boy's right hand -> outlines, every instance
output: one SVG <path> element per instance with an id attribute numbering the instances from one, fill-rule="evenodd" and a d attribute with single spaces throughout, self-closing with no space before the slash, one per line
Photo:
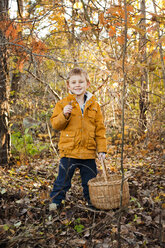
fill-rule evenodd
<path id="1" fill-rule="evenodd" d="M 68 118 L 71 113 L 73 108 L 72 105 L 69 104 L 65 106 L 63 110 L 63 113 L 66 118 Z"/>

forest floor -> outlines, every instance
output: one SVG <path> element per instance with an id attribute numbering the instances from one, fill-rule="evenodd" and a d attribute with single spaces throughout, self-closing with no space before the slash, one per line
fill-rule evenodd
<path id="1" fill-rule="evenodd" d="M 133 152 L 127 155 L 124 160 L 124 170 L 130 173 L 129 180 L 130 200 L 128 206 L 121 210 L 117 209 L 106 211 L 93 210 L 87 207 L 82 194 L 81 179 L 77 170 L 74 176 L 72 183 L 72 187 L 69 191 L 65 202 L 60 210 L 52 213 L 49 212 L 49 203 L 50 205 L 49 193 L 52 187 L 54 179 L 57 174 L 59 159 L 51 156 L 41 158 L 37 157 L 29 162 L 17 162 L 13 165 L 7 168 L 0 167 L 0 248 L 41 248 L 54 247 L 91 248 L 115 248 L 119 247 L 119 239 L 123 248 L 127 247 L 136 248 L 142 247 L 153 248 L 165 247 L 165 194 L 164 190 L 165 186 L 164 156 L 160 155 L 158 151 L 147 152 L 142 154 L 136 151 L 136 156 Z M 113 159 L 107 159 L 106 164 L 113 173 L 120 170 L 120 156 Z M 118 233 L 118 221 L 121 213 L 121 225 L 120 240 Z"/>

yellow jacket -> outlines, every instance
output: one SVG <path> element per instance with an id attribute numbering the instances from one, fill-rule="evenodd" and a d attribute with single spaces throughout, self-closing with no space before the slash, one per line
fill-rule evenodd
<path id="1" fill-rule="evenodd" d="M 75 95 L 70 94 L 66 97 L 58 102 L 55 107 L 51 119 L 51 123 L 53 128 L 61 131 L 59 144 L 58 144 L 60 155 L 60 157 L 69 157 L 79 159 L 92 159 L 96 158 L 96 152 L 106 152 L 106 146 L 105 127 L 103 123 L 103 118 L 100 107 L 95 98 L 90 92 L 87 92 L 87 98 L 83 114 L 82 115 L 81 109 L 76 99 Z M 63 113 L 63 109 L 67 104 L 71 104 L 73 108 L 69 119 L 66 119 Z"/>

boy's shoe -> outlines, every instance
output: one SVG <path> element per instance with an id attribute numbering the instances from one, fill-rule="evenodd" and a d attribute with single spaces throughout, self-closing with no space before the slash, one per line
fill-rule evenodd
<path id="1" fill-rule="evenodd" d="M 61 204 L 51 203 L 49 206 L 49 211 L 55 211 L 60 209 Z"/>

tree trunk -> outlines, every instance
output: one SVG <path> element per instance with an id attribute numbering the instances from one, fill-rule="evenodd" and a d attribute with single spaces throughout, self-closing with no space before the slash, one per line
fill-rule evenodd
<path id="1" fill-rule="evenodd" d="M 139 51 L 141 63 L 144 65 L 142 65 L 141 76 L 141 89 L 139 102 L 140 114 L 140 131 L 144 132 L 144 129 L 145 131 L 147 125 L 147 121 L 146 112 L 148 108 L 148 95 L 146 91 L 147 91 L 148 87 L 148 77 L 147 70 L 145 64 L 147 63 L 146 44 L 147 46 L 146 31 L 146 11 L 145 0 L 141 0 L 140 7 L 141 13 L 143 16 L 140 21 L 140 25 L 139 26 L 141 29 L 139 36 L 140 39 L 139 44 Z"/>
<path id="2" fill-rule="evenodd" d="M 21 72 L 14 72 L 13 74 L 12 72 L 11 85 L 11 93 L 12 93 L 10 97 L 15 105 L 16 102 L 18 93 L 19 93 L 20 87 L 20 86 L 19 82 L 21 77 Z"/>
<path id="3" fill-rule="evenodd" d="M 10 96 L 14 104 L 15 104 L 16 100 L 17 100 L 17 96 L 19 92 L 20 88 L 20 84 L 19 83 L 21 76 L 21 72 L 19 71 L 15 71 L 12 73 L 11 80 L 11 89 L 10 89 L 12 94 L 10 95 L 12 96 Z M 18 6 L 17 18 L 21 18 L 22 20 L 23 8 L 23 0 L 17 0 L 17 8 Z M 20 30 L 19 33 L 20 38 L 22 38 L 22 33 Z M 18 61 L 17 57 L 15 60 L 15 63 L 19 62 Z"/>
<path id="4" fill-rule="evenodd" d="M 8 60 L 7 49 L 6 45 L 5 44 L 6 41 L 5 36 L 2 30 L 0 28 L 0 165 L 4 165 L 8 163 L 9 159 L 10 151 L 10 142 L 9 121 L 9 91 L 10 93 L 9 84 L 9 73 L 7 61 Z M 0 21 L 6 21 L 8 16 L 8 0 L 1 0 L 0 3 Z"/>
<path id="5" fill-rule="evenodd" d="M 162 76 L 164 88 L 165 90 L 165 65 L 163 57 L 163 53 L 162 42 L 159 42 L 159 50 L 161 63 L 162 69 Z M 161 38 L 163 34 L 161 36 L 160 28 L 160 24 L 161 23 L 157 22 L 157 27 L 158 37 L 160 41 L 160 37 Z M 153 0 L 153 4 L 155 13 L 157 16 L 157 12 L 155 0 Z"/>

